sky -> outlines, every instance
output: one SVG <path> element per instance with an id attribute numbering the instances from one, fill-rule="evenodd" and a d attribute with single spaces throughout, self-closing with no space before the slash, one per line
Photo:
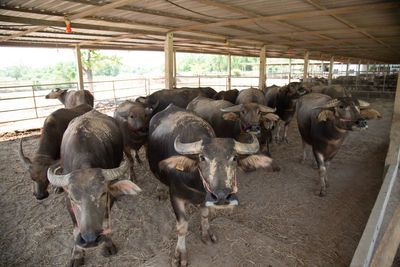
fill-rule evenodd
<path id="1" fill-rule="evenodd" d="M 20 48 L 0 47 L 0 68 L 17 65 L 24 65 L 34 67 L 40 67 L 54 65 L 58 62 L 64 62 L 75 61 L 74 49 L 39 48 Z M 125 51 L 101 50 L 102 54 L 107 55 L 117 55 L 121 57 L 121 60 L 124 65 L 132 66 L 153 67 L 158 66 L 164 63 L 164 52 L 146 51 Z"/>

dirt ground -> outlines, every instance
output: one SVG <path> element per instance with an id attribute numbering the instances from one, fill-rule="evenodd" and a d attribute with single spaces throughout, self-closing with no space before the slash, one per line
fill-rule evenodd
<path id="1" fill-rule="evenodd" d="M 238 173 L 238 187 L 239 207 L 231 211 L 217 211 L 212 214 L 210 225 L 219 239 L 218 243 L 207 246 L 200 241 L 200 217 L 198 207 L 188 206 L 189 228 L 187 243 L 190 266 L 348 266 L 358 243 L 382 182 L 383 165 L 389 141 L 389 133 L 393 104 L 390 100 L 376 99 L 369 102 L 383 114 L 383 119 L 369 122 L 369 130 L 362 132 L 354 132 L 349 135 L 343 146 L 332 162 L 328 174 L 330 185 L 327 196 L 322 198 L 313 194 L 318 187 L 317 170 L 312 167 L 313 159 L 309 148 L 307 163 L 300 165 L 301 144 L 296 121 L 291 122 L 289 133 L 289 144 L 273 145 L 271 149 L 281 168 L 280 172 L 276 173 L 260 170 L 250 173 Z M 2 136 L 0 155 L 0 266 L 62 266 L 68 262 L 72 246 L 72 223 L 64 205 L 64 196 L 54 194 L 51 188 L 49 198 L 38 202 L 32 195 L 29 174 L 18 159 L 18 139 L 23 133 L 17 136 L 7 135 Z M 167 266 L 176 244 L 175 220 L 169 200 L 159 200 L 155 194 L 156 187 L 161 184 L 153 176 L 145 160 L 143 165 L 137 165 L 135 169 L 138 179 L 137 184 L 144 190 L 140 195 L 133 197 L 124 197 L 114 205 L 112 212 L 112 238 L 118 249 L 117 255 L 107 258 L 102 257 L 99 249 L 86 252 L 85 266 Z M 31 157 L 38 143 L 38 136 L 31 133 L 25 140 L 25 154 Z M 145 159 L 143 150 L 140 158 Z"/>

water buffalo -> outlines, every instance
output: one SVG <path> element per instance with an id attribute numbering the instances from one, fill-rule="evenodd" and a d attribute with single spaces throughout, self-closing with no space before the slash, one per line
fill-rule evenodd
<path id="1" fill-rule="evenodd" d="M 238 97 L 239 91 L 236 89 L 232 89 L 234 90 L 222 91 L 221 91 L 217 93 L 213 96 L 213 99 L 218 100 L 226 100 L 234 104 L 235 102 L 236 104 L 237 95 Z"/>
<path id="2" fill-rule="evenodd" d="M 221 208 L 238 205 L 238 200 L 236 196 L 237 191 L 236 168 L 248 169 L 264 167 L 278 169 L 274 160 L 264 155 L 254 155 L 259 149 L 257 138 L 252 138 L 251 143 L 240 143 L 231 138 L 216 138 L 212 127 L 205 121 L 194 114 L 171 105 L 164 110 L 154 115 L 150 122 L 149 131 L 148 157 L 150 169 L 160 181 L 170 187 L 170 200 L 176 216 L 177 222 L 178 239 L 175 251 L 175 259 L 180 266 L 187 266 L 187 255 L 185 238 L 188 230 L 188 224 L 185 214 L 185 203 L 201 204 L 201 237 L 204 243 L 216 242 L 216 237 L 211 230 L 208 221 L 209 207 L 217 207 Z"/>
<path id="3" fill-rule="evenodd" d="M 129 180 L 114 181 L 125 174 L 130 164 L 126 162 L 120 166 L 123 155 L 123 139 L 117 123 L 114 119 L 97 111 L 93 110 L 71 121 L 62 139 L 60 163 L 48 169 L 48 179 L 53 185 L 64 188 L 67 193 L 66 204 L 74 225 L 74 237 L 75 241 L 69 266 L 79 266 L 83 263 L 84 249 L 96 247 L 104 243 L 102 254 L 106 257 L 116 253 L 116 248 L 108 235 L 110 231 L 110 212 L 113 200 L 120 195 L 134 195 L 142 190 Z M 103 230 L 103 220 L 108 218 L 108 228 Z"/>
<path id="4" fill-rule="evenodd" d="M 247 89 L 241 90 L 236 100 L 236 104 L 240 105 L 241 104 L 255 103 L 266 107 L 266 103 L 267 104 L 264 92 L 258 89 L 251 88 Z M 266 151 L 267 155 L 270 155 L 270 152 L 269 145 L 272 140 L 272 128 L 274 124 L 270 122 L 270 123 L 262 125 L 261 126 L 261 133 L 259 141 L 261 141 L 262 145 L 266 147 Z M 273 117 L 273 121 L 277 119 L 276 115 L 274 119 Z M 263 150 L 265 150 L 264 147 Z"/>
<path id="5" fill-rule="evenodd" d="M 193 112 L 210 123 L 214 130 L 217 137 L 225 137 L 234 138 L 238 141 L 246 140 L 249 133 L 256 135 L 262 145 L 266 143 L 261 134 L 263 128 L 259 125 L 267 125 L 272 119 L 277 119 L 277 115 L 271 114 L 276 110 L 256 103 L 249 103 L 237 105 L 234 105 L 230 102 L 223 100 L 214 100 L 199 96 L 190 102 L 187 107 L 187 110 Z"/>
<path id="6" fill-rule="evenodd" d="M 154 110 L 154 114 L 166 108 L 170 104 L 174 104 L 174 105 L 185 109 L 189 102 L 199 95 L 211 98 L 217 93 L 215 90 L 209 87 L 191 88 L 184 87 L 184 88 L 167 89 L 159 90 L 144 98 L 140 98 L 139 101 L 153 105 L 158 104 L 157 108 Z"/>
<path id="7" fill-rule="evenodd" d="M 327 178 L 327 168 L 332 159 L 338 151 L 346 136 L 349 131 L 354 130 L 367 129 L 367 124 L 366 119 L 376 118 L 381 116 L 375 109 L 366 109 L 370 105 L 367 102 L 347 97 L 334 99 L 324 94 L 310 93 L 300 98 L 297 103 L 297 120 L 298 126 L 303 142 L 303 154 L 302 161 L 304 162 L 306 155 L 305 148 L 307 144 L 311 145 L 313 153 L 319 169 L 320 189 L 317 193 L 321 196 L 326 196 Z"/>
<path id="8" fill-rule="evenodd" d="M 284 132 L 282 140 L 280 138 L 280 122 L 277 122 L 277 127 L 275 139 L 276 139 L 277 143 L 284 140 L 288 143 L 287 136 L 287 132 L 288 126 L 292 119 L 295 113 L 295 109 L 296 101 L 299 97 L 307 93 L 309 90 L 301 85 L 301 83 L 297 82 L 292 82 L 285 86 L 281 87 L 273 86 L 266 88 L 265 93 L 266 105 L 272 108 L 276 108 L 276 113 L 279 117 L 284 123 Z"/>
<path id="9" fill-rule="evenodd" d="M 148 130 L 148 125 L 152 114 L 157 105 L 151 106 L 149 104 L 130 101 L 131 100 L 126 100 L 117 107 L 114 113 L 114 117 L 118 123 L 123 136 L 124 144 L 124 152 L 128 159 L 130 164 L 130 178 L 133 182 L 135 178 L 134 168 L 134 161 L 130 150 L 135 150 L 135 157 L 138 162 L 141 163 L 138 153 L 139 149 L 147 142 Z"/>
<path id="10" fill-rule="evenodd" d="M 236 99 L 236 104 L 255 103 L 261 104 L 262 105 L 266 105 L 265 95 L 264 94 L 261 90 L 253 88 L 249 88 L 240 91 L 239 94 Z"/>
<path id="11" fill-rule="evenodd" d="M 57 99 L 67 108 L 72 108 L 79 105 L 83 104 L 87 104 L 91 106 L 92 108 L 94 105 L 94 98 L 92 94 L 87 90 L 77 90 L 79 91 L 71 90 L 66 90 L 58 88 L 52 90 L 49 94 L 44 97 L 47 99 Z"/>
<path id="12" fill-rule="evenodd" d="M 342 85 L 321 85 L 319 86 L 315 86 L 311 88 L 312 92 L 317 93 L 325 94 L 328 95 L 333 98 L 346 97 L 351 97 L 351 93 L 345 89 Z"/>
<path id="13" fill-rule="evenodd" d="M 24 155 L 22 145 L 23 138 L 20 140 L 19 153 L 20 161 L 28 168 L 30 176 L 33 181 L 33 193 L 37 200 L 41 200 L 48 197 L 49 194 L 47 190 L 48 185 L 47 172 L 48 167 L 56 162 L 60 157 L 60 149 L 62 137 L 70 121 L 75 118 L 91 110 L 93 108 L 85 103 L 74 108 L 69 109 L 65 108 L 59 109 L 50 114 L 45 120 L 42 128 L 37 150 L 36 151 L 33 158 L 30 159 Z"/>

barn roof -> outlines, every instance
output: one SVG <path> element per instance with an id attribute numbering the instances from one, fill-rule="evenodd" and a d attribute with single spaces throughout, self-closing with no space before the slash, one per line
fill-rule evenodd
<path id="1" fill-rule="evenodd" d="M 179 52 L 208 53 L 250 56 L 259 56 L 261 47 L 266 44 L 268 57 L 284 57 L 303 58 L 305 51 L 309 51 L 311 59 L 326 59 L 333 55 L 336 61 L 359 60 L 381 63 L 400 63 L 400 1 L 358 0 L 250 0 L 150 0 L 146 1 L 130 0 L 104 1 L 82 0 L 2 0 L 0 6 L 0 46 L 11 46 L 72 48 L 78 45 L 83 49 L 150 50 L 163 51 L 166 33 L 174 32 L 174 49 Z M 66 33 L 65 18 L 71 22 L 72 33 Z"/>

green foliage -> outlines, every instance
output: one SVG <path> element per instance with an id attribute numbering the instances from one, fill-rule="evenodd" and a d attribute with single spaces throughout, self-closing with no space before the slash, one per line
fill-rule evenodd
<path id="1" fill-rule="evenodd" d="M 228 57 L 225 55 L 214 55 L 192 54 L 182 54 L 177 60 L 178 72 L 190 72 L 195 75 L 198 75 L 210 73 L 226 73 L 228 68 Z M 242 65 L 242 63 L 258 63 L 260 59 L 251 57 L 247 57 L 231 56 L 231 69 L 234 70 L 235 68 L 235 75 L 240 75 L 240 70 L 249 71 L 253 70 L 254 66 L 250 65 Z"/>
<path id="2" fill-rule="evenodd" d="M 98 50 L 83 50 L 81 55 L 82 65 L 83 70 L 87 73 L 90 69 L 97 75 L 113 76 L 117 76 L 120 72 L 122 64 L 121 62 L 121 58 L 115 55 L 109 56 L 105 56 L 101 54 Z"/>

